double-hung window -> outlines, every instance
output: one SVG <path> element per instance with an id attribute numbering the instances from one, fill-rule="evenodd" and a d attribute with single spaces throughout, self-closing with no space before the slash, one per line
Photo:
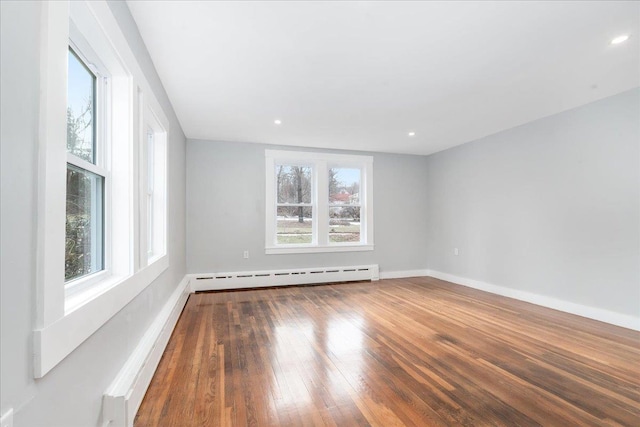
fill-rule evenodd
<path id="1" fill-rule="evenodd" d="M 154 189 L 154 163 L 155 133 L 152 128 L 148 128 L 146 134 L 146 147 L 147 151 L 146 156 L 146 165 L 147 167 L 145 191 L 146 209 L 146 215 L 147 226 L 146 228 L 147 236 L 146 240 L 147 244 L 146 250 L 147 260 L 152 258 L 154 254 L 154 244 L 156 239 L 154 239 L 154 205 L 158 204 L 153 202 L 155 198 Z"/>
<path id="2" fill-rule="evenodd" d="M 141 230 L 140 244 L 141 248 L 141 266 L 147 265 L 166 253 L 166 151 L 167 147 L 166 140 L 167 134 L 164 126 L 150 107 L 146 106 L 142 114 L 143 120 L 141 143 L 141 163 L 140 167 L 141 173 L 141 204 L 140 208 L 141 216 L 140 223 L 146 225 Z"/>
<path id="3" fill-rule="evenodd" d="M 147 287 L 169 266 L 166 232 L 166 163 L 169 122 L 106 1 L 68 1 L 42 2 L 39 151 L 36 290 L 37 308 L 34 335 L 34 376 L 41 378 Z"/>
<path id="4" fill-rule="evenodd" d="M 361 177 L 363 172 L 362 168 L 354 167 L 343 167 L 338 166 L 329 168 L 328 172 L 329 234 L 329 243 L 360 243 L 363 237 L 362 230 L 360 191 Z"/>
<path id="5" fill-rule="evenodd" d="M 308 165 L 288 163 L 290 164 L 276 164 L 276 186 L 277 200 L 276 207 L 277 225 L 276 244 L 312 244 L 317 242 L 314 231 L 314 211 L 318 212 L 314 207 L 315 196 L 313 192 L 313 167 Z"/>
<path id="6" fill-rule="evenodd" d="M 66 114 L 67 120 L 66 145 L 67 151 L 66 190 L 65 261 L 65 283 L 68 288 L 75 287 L 90 276 L 105 270 L 105 188 L 108 184 L 103 118 L 105 111 L 106 98 L 104 89 L 105 77 L 94 67 L 90 68 L 87 60 L 82 57 L 78 50 L 70 46 L 68 52 L 67 108 Z"/>
<path id="7" fill-rule="evenodd" d="M 373 158 L 369 156 L 360 156 L 291 151 L 266 150 L 266 194 L 265 253 L 270 254 L 322 252 L 373 250 L 373 175 Z"/>

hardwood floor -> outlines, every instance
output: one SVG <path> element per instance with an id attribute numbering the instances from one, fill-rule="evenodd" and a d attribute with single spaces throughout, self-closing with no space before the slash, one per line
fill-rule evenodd
<path id="1" fill-rule="evenodd" d="M 407 426 L 498 425 L 592 426 L 615 425 L 640 426 L 640 333 L 429 278 L 413 278 L 372 282 L 191 294 L 136 418 L 135 426 Z"/>

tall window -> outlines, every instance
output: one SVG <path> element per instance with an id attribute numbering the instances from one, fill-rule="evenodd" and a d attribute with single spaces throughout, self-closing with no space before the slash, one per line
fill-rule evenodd
<path id="1" fill-rule="evenodd" d="M 160 256 L 166 254 L 166 147 L 166 131 L 160 120 L 148 105 L 143 107 L 144 132 L 141 147 L 141 192 L 144 198 L 141 202 L 141 244 L 143 255 L 141 261 L 141 266 L 147 265 Z"/>
<path id="2" fill-rule="evenodd" d="M 47 65 L 40 74 L 39 159 L 38 190 L 36 296 L 38 302 L 34 330 L 34 375 L 41 378 L 155 280 L 169 265 L 166 244 L 166 152 L 169 123 L 107 2 L 79 1 L 42 2 L 42 33 L 40 51 L 42 63 Z"/>
<path id="3" fill-rule="evenodd" d="M 147 259 L 149 259 L 153 256 L 154 240 L 154 231 L 153 233 L 154 225 L 154 142 L 155 136 L 152 129 L 148 127 L 146 136 L 147 152 L 147 183 L 146 187 L 147 219 Z"/>
<path id="4" fill-rule="evenodd" d="M 361 242 L 361 224 L 360 186 L 362 169 L 358 168 L 346 168 L 334 167 L 329 169 L 329 242 L 336 243 L 348 242 L 357 243 Z"/>
<path id="5" fill-rule="evenodd" d="M 300 152 L 266 150 L 266 240 L 265 245 L 267 254 L 306 252 L 355 251 L 373 249 L 372 157 Z"/>
<path id="6" fill-rule="evenodd" d="M 277 164 L 276 168 L 277 180 L 277 244 L 298 244 L 302 243 L 311 244 L 313 240 L 313 217 L 314 209 L 312 189 L 312 168 L 308 166 Z"/>
<path id="7" fill-rule="evenodd" d="M 68 55 L 67 130 L 66 218 L 65 239 L 65 281 L 68 282 L 103 270 L 105 266 L 104 234 L 105 230 L 105 188 L 107 173 L 105 166 L 103 141 L 99 131 L 101 125 L 98 121 L 101 106 L 99 78 L 87 65 L 73 49 L 69 47 Z"/>

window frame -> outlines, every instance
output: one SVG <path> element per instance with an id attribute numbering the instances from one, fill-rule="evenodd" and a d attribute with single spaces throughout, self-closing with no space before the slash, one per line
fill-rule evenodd
<path id="1" fill-rule="evenodd" d="M 107 278 L 111 273 L 111 241 L 110 237 L 111 222 L 111 177 L 109 161 L 110 143 L 107 123 L 109 119 L 108 111 L 111 107 L 109 86 L 108 82 L 110 75 L 108 70 L 75 25 L 70 21 L 68 48 L 76 58 L 95 78 L 95 84 L 93 92 L 94 101 L 93 126 L 93 163 L 66 150 L 67 170 L 69 165 L 88 172 L 103 177 L 102 200 L 102 220 L 101 241 L 102 269 L 70 280 L 65 280 L 65 300 L 68 301 L 78 297 L 91 286 Z"/>
<path id="2" fill-rule="evenodd" d="M 40 97 L 38 159 L 38 188 L 36 298 L 36 318 L 34 330 L 34 378 L 43 377 L 138 295 L 169 267 L 168 249 L 142 266 L 140 262 L 140 173 L 139 169 L 141 112 L 145 108 L 151 108 L 168 137 L 170 131 L 169 122 L 106 0 L 43 2 L 40 41 Z M 66 139 L 67 80 L 68 49 L 72 44 L 98 68 L 104 67 L 108 72 L 109 108 L 105 109 L 104 132 L 107 138 L 107 149 L 102 153 L 110 183 L 105 199 L 109 207 L 104 214 L 110 231 L 105 236 L 107 270 L 83 278 L 83 286 L 65 286 L 65 243 L 67 148 Z M 137 97 L 136 93 L 144 93 L 144 99 Z"/>
<path id="3" fill-rule="evenodd" d="M 140 226 L 140 265 L 145 266 L 151 264 L 161 257 L 166 255 L 167 226 L 167 124 L 156 113 L 153 107 L 144 103 L 144 96 L 140 96 L 142 110 L 140 114 L 142 119 L 140 141 Z M 150 145 L 149 136 L 154 138 Z M 149 198 L 152 202 L 152 206 L 149 206 Z M 149 149 L 152 144 L 153 150 Z"/>
<path id="4" fill-rule="evenodd" d="M 373 209 L 373 156 L 350 155 L 301 151 L 265 150 L 265 255 L 276 254 L 363 251 L 374 250 Z M 316 207 L 312 212 L 313 228 L 312 244 L 277 244 L 277 194 L 276 165 L 290 165 L 312 166 L 312 205 Z M 360 242 L 329 242 L 329 189 L 328 172 L 331 167 L 360 169 L 361 179 L 360 185 L 361 233 Z"/>
<path id="5" fill-rule="evenodd" d="M 152 128 L 147 128 L 146 133 L 146 142 L 145 146 L 147 151 L 146 154 L 146 162 L 147 170 L 144 175 L 147 180 L 145 187 L 146 213 L 145 217 L 147 222 L 147 227 L 144 228 L 147 230 L 147 246 L 146 251 L 147 257 L 147 261 L 153 257 L 154 251 L 154 199 L 154 165 L 155 133 Z"/>
<path id="6" fill-rule="evenodd" d="M 311 186 L 310 203 L 279 203 L 278 200 L 277 174 L 276 173 L 275 188 L 275 208 L 276 212 L 274 222 L 276 230 L 277 228 L 277 209 L 280 207 L 300 207 L 304 208 L 307 207 L 311 208 L 312 215 L 311 216 L 312 225 L 311 230 L 311 241 L 310 245 L 317 245 L 317 239 L 318 216 L 317 203 L 317 190 L 315 184 L 317 172 L 317 168 L 315 164 L 302 161 L 297 162 L 287 162 L 287 164 L 281 166 L 298 167 L 307 167 L 311 169 L 310 178 L 311 176 Z M 298 247 L 302 244 L 277 244 L 277 235 L 276 234 L 274 243 L 279 247 L 288 248 L 293 248 Z M 274 168 L 278 168 L 278 160 L 274 164 Z"/>
<path id="7" fill-rule="evenodd" d="M 366 236 L 364 232 L 366 229 L 363 225 L 363 216 L 366 222 L 366 211 L 364 209 L 365 215 L 362 216 L 363 210 L 362 199 L 360 196 L 358 204 L 348 203 L 332 203 L 329 199 L 328 201 L 329 221 L 331 218 L 331 209 L 334 208 L 357 207 L 360 211 L 361 222 L 360 223 L 360 240 L 359 244 L 363 244 L 363 236 L 366 240 Z M 362 168 L 353 166 L 346 166 L 342 164 L 336 164 L 328 163 L 327 170 L 334 169 L 359 169 L 360 173 L 359 179 L 359 183 L 363 183 L 365 171 Z M 346 242 L 331 242 L 331 236 L 329 231 L 328 235 L 329 245 L 346 245 Z M 326 194 L 330 199 L 330 191 Z M 362 193 L 361 188 L 358 192 Z M 329 223 L 329 230 L 331 227 Z"/>

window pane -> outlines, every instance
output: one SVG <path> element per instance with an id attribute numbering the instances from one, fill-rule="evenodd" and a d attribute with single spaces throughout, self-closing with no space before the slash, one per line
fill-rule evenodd
<path id="1" fill-rule="evenodd" d="M 342 242 L 360 242 L 361 225 L 360 216 L 360 207 L 345 206 L 345 207 L 330 207 L 329 232 L 329 241 L 333 243 Z"/>
<path id="2" fill-rule="evenodd" d="M 68 281 L 103 269 L 103 240 L 104 228 L 103 197 L 104 177 L 92 173 L 67 163 L 66 227 L 65 252 L 65 280 Z"/>
<path id="3" fill-rule="evenodd" d="M 154 231 L 155 227 L 154 220 L 154 146 L 154 134 L 152 131 L 148 131 L 147 136 L 147 256 L 149 260 L 154 254 Z"/>
<path id="4" fill-rule="evenodd" d="M 312 167 L 284 165 L 276 165 L 277 193 L 277 203 L 311 203 L 312 192 L 311 175 Z"/>
<path id="5" fill-rule="evenodd" d="M 360 204 L 360 199 L 359 195 L 360 189 L 360 169 L 352 168 L 331 168 L 329 171 L 329 203 L 334 204 Z"/>
<path id="6" fill-rule="evenodd" d="M 96 77 L 82 62 L 70 48 L 68 54 L 68 91 L 67 120 L 67 151 L 91 163 L 95 163 L 95 93 Z"/>
<path id="7" fill-rule="evenodd" d="M 312 207 L 307 207 L 279 206 L 277 209 L 277 244 L 308 244 L 312 243 Z"/>

